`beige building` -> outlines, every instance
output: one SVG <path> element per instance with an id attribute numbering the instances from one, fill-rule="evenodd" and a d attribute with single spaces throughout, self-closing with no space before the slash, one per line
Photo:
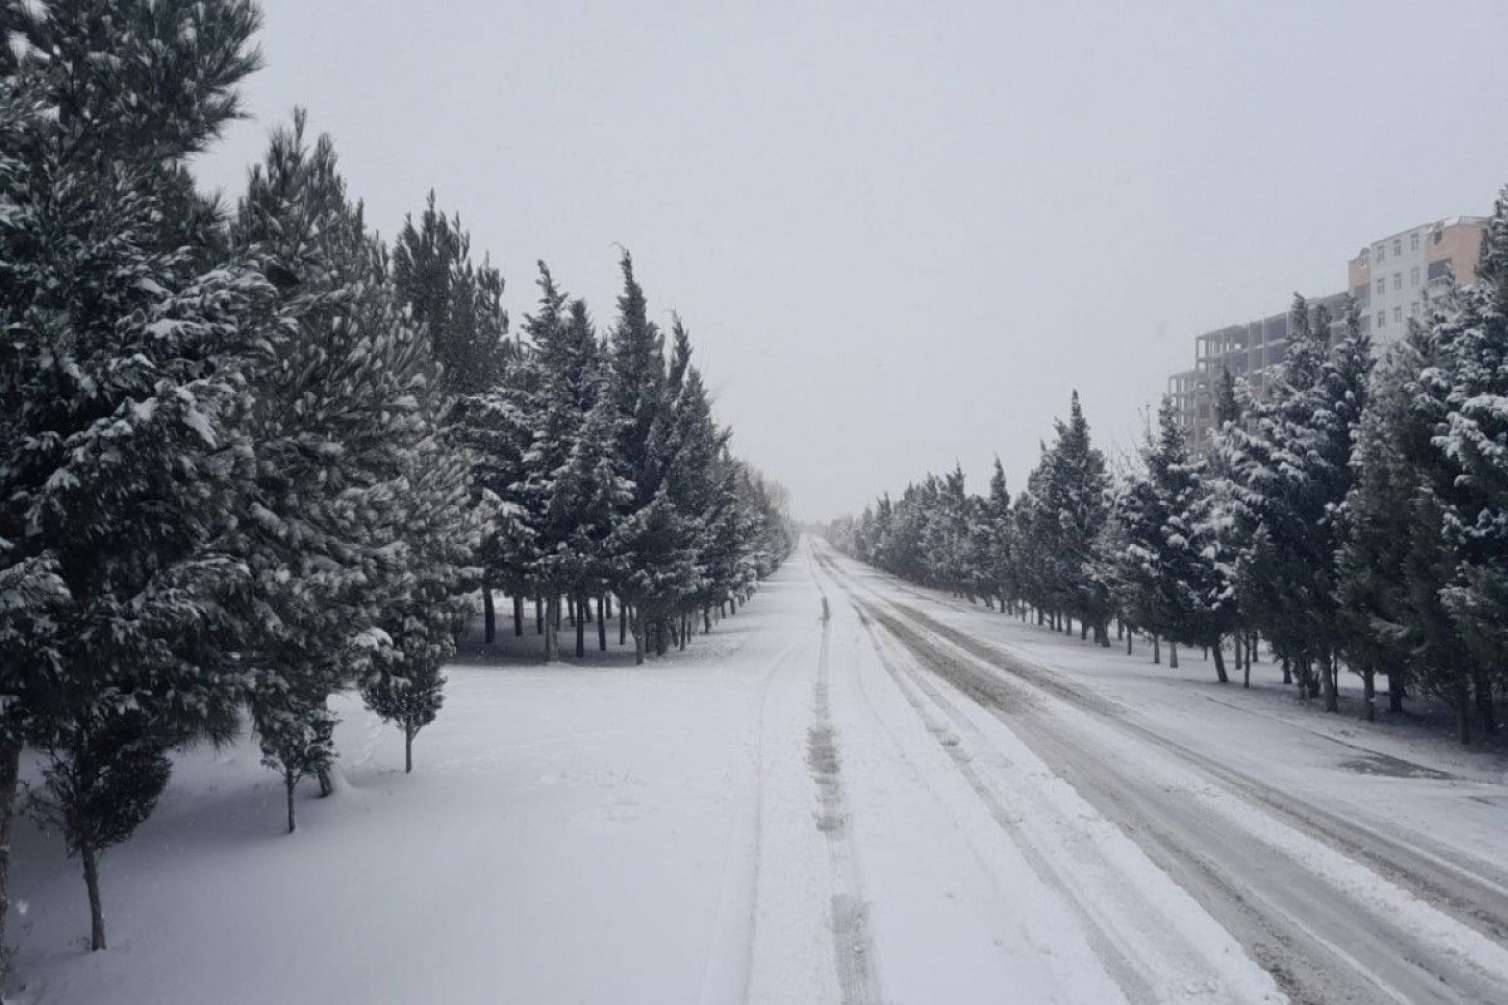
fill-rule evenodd
<path id="1" fill-rule="evenodd" d="M 1459 216 L 1422 224 L 1367 244 L 1348 264 L 1347 290 L 1356 300 L 1362 326 L 1379 347 L 1404 336 L 1408 319 L 1421 316 L 1426 297 L 1453 281 L 1472 282 L 1486 224 L 1485 218 Z M 1230 326 L 1196 335 L 1194 368 L 1171 375 L 1166 390 L 1177 406 L 1190 447 L 1201 452 L 1212 445 L 1215 392 L 1224 370 L 1244 381 L 1258 400 L 1268 394 L 1273 367 L 1283 359 L 1287 347 L 1288 315 L 1287 310 L 1244 324 Z M 1343 323 L 1347 295 L 1345 291 L 1309 301 L 1312 309 L 1324 305 L 1332 317 L 1332 339 L 1337 335 Z"/>
<path id="2" fill-rule="evenodd" d="M 1483 217 L 1452 217 L 1408 229 L 1367 244 L 1348 264 L 1348 286 L 1377 345 L 1400 340 L 1406 331 L 1408 319 L 1421 317 L 1426 297 L 1453 281 L 1473 282 L 1486 222 Z"/>

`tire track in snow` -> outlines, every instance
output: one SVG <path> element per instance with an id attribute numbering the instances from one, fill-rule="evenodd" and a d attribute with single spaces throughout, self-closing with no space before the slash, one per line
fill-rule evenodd
<path id="1" fill-rule="evenodd" d="M 835 968 L 844 1005 L 861 1005 L 881 1002 L 874 957 L 874 947 L 868 924 L 868 908 L 856 850 L 849 829 L 849 810 L 842 783 L 838 736 L 832 720 L 829 693 L 829 656 L 830 622 L 824 619 L 813 696 L 814 721 L 807 733 L 807 764 L 818 791 L 818 811 L 814 818 L 817 830 L 825 836 L 832 885 L 831 916 Z M 813 577 L 825 602 L 826 596 L 813 570 Z"/>
<path id="2" fill-rule="evenodd" d="M 983 804 L 990 816 L 1012 841 L 1037 877 L 1063 897 L 1084 928 L 1090 945 L 1110 976 L 1131 1002 L 1149 1002 L 1158 1000 L 1151 986 L 1138 971 L 1130 956 L 1100 923 L 1092 907 L 1051 864 L 1043 854 L 1020 833 L 1020 817 L 984 782 L 955 732 L 941 722 L 939 714 L 947 715 L 947 709 L 921 681 L 901 668 L 892 658 L 876 633 L 873 619 L 857 601 L 850 598 L 854 609 L 882 666 L 929 733 L 949 757 Z"/>

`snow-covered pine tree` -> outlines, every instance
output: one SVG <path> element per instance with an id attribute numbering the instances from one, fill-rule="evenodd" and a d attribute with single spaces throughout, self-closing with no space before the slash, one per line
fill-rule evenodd
<path id="1" fill-rule="evenodd" d="M 1048 519 L 1048 541 L 1053 550 L 1054 589 L 1066 612 L 1077 616 L 1095 630 L 1097 642 L 1109 646 L 1106 628 L 1112 612 L 1109 588 L 1097 571 L 1103 565 L 1096 550 L 1100 530 L 1107 516 L 1109 484 L 1103 454 L 1093 447 L 1077 391 L 1072 392 L 1069 420 L 1056 422 L 1056 439 L 1045 459 L 1048 464 L 1043 503 Z"/>
<path id="2" fill-rule="evenodd" d="M 4 648 L 0 742 L 0 923 L 6 911 L 8 854 L 20 743 L 31 742 L 44 752 L 47 791 L 65 816 L 65 837 L 83 860 L 97 950 L 105 947 L 95 856 L 144 820 L 166 771 L 165 749 L 189 734 L 222 731 L 240 680 L 227 653 L 241 633 L 231 598 L 246 573 L 221 545 L 239 507 L 248 451 L 246 369 L 270 333 L 261 323 L 271 289 L 257 271 L 220 260 L 213 208 L 194 194 L 183 164 L 240 112 L 236 87 L 259 63 L 251 41 L 260 20 L 255 4 L 238 0 L 6 3 L 0 5 L 7 43 L 0 58 L 0 498 L 0 639 Z"/>
<path id="3" fill-rule="evenodd" d="M 253 168 L 235 229 L 236 244 L 262 259 L 279 287 L 279 318 L 288 333 L 257 377 L 255 498 L 240 542 L 254 577 L 254 612 L 265 630 L 252 659 L 251 707 L 265 762 L 283 776 L 289 832 L 295 828 L 294 791 L 301 778 L 315 774 L 328 794 L 335 720 L 326 703 L 331 693 L 389 654 L 393 641 L 378 623 L 392 601 L 409 558 L 403 535 L 408 454 L 427 431 L 415 389 L 428 364 L 389 283 L 385 252 L 365 227 L 360 205 L 349 202 L 329 137 L 306 143 L 304 113 L 298 111 L 292 127 L 275 130 L 264 163 Z"/>
<path id="4" fill-rule="evenodd" d="M 1425 384 L 1449 384 L 1434 389 L 1437 398 L 1443 394 L 1445 413 L 1433 443 L 1457 471 L 1448 492 L 1442 489 L 1446 537 L 1456 552 L 1454 577 L 1441 597 L 1472 651 L 1475 666 L 1469 682 L 1486 731 L 1494 731 L 1493 684 L 1501 688 L 1508 665 L 1508 189 L 1501 190 L 1485 232 L 1476 282 L 1461 292 L 1452 312 L 1437 325 L 1436 340 L 1443 367 L 1424 376 Z"/>
<path id="5" fill-rule="evenodd" d="M 584 302 L 571 303 L 541 261 L 539 308 L 523 324 L 528 337 L 513 390 L 531 437 L 522 455 L 522 471 L 513 494 L 520 520 L 532 544 L 532 560 L 524 575 L 546 599 L 545 661 L 550 662 L 558 656 L 557 626 L 562 596 L 580 602 L 597 591 L 603 569 L 606 534 L 604 500 L 614 495 L 615 484 L 605 478 L 611 443 L 605 442 L 607 414 L 598 417 L 585 444 L 588 421 L 603 394 L 604 378 L 596 335 Z M 578 650 L 584 651 L 584 627 L 578 623 Z"/>
<path id="6" fill-rule="evenodd" d="M 1003 613 L 1017 602 L 1019 594 L 1014 567 L 1015 531 L 1011 500 L 1003 467 L 997 454 L 994 460 L 989 492 L 984 502 L 983 520 L 988 540 L 988 577 L 992 588 L 999 600 Z"/>
<path id="7" fill-rule="evenodd" d="M 443 664 L 454 655 L 456 639 L 472 611 L 468 598 L 480 571 L 468 565 L 476 555 L 487 507 L 475 505 L 470 495 L 471 457 L 447 444 L 437 427 L 447 401 L 426 386 L 422 414 L 429 428 L 403 457 L 403 536 L 407 561 L 380 616 L 379 625 L 393 641 L 392 647 L 381 651 L 361 681 L 363 695 L 369 708 L 401 729 L 405 739 L 405 772 L 412 771 L 412 742 L 422 728 L 433 721 L 443 702 Z"/>
<path id="8" fill-rule="evenodd" d="M 423 331 L 430 346 L 430 355 L 442 372 L 441 387 L 455 400 L 487 391 L 502 378 L 504 364 L 512 350 L 507 338 L 508 320 L 501 301 L 505 281 L 485 255 L 479 265 L 471 260 L 470 233 L 463 228 L 459 214 L 447 217 L 437 209 L 435 193 L 431 189 L 417 227 L 411 215 L 407 216 L 392 249 L 392 277 L 399 299 L 410 308 L 413 327 Z"/>
<path id="9" fill-rule="evenodd" d="M 731 434 L 717 426 L 700 372 L 690 364 L 691 350 L 688 333 L 677 316 L 673 321 L 674 353 L 672 376 L 680 369 L 679 387 L 671 406 L 670 424 L 674 455 L 667 478 L 671 499 L 685 521 L 685 533 L 696 555 L 697 579 L 692 588 L 682 599 L 677 612 L 683 619 L 700 612 L 707 621 L 707 608 L 719 601 L 717 580 L 713 572 L 713 525 L 728 501 L 722 494 L 724 469 L 721 459 L 726 452 Z M 687 634 L 682 626 L 682 644 Z"/>
<path id="10" fill-rule="evenodd" d="M 1164 632 L 1170 639 L 1211 649 L 1218 683 L 1228 683 L 1222 648 L 1223 637 L 1235 631 L 1240 619 L 1234 584 L 1236 556 L 1219 532 L 1219 520 L 1215 512 L 1216 498 L 1205 481 L 1202 461 L 1190 457 L 1174 403 L 1166 396 L 1160 409 L 1156 449 L 1147 459 L 1149 472 L 1159 494 L 1165 503 L 1165 522 L 1159 532 L 1164 573 L 1169 577 L 1169 619 Z"/>
<path id="11" fill-rule="evenodd" d="M 1411 624 L 1407 575 L 1409 543 L 1414 534 L 1412 511 L 1425 474 L 1416 467 L 1417 459 L 1430 453 L 1431 425 L 1419 423 L 1409 387 L 1423 369 L 1423 331 L 1412 325 L 1408 338 L 1390 347 L 1374 372 L 1367 404 L 1358 425 L 1351 460 L 1353 482 L 1345 504 L 1346 533 L 1337 562 L 1343 652 L 1351 668 L 1363 676 L 1368 701 L 1373 697 L 1373 677 L 1379 672 L 1388 674 L 1391 711 L 1399 713 L 1420 639 Z"/>
<path id="12" fill-rule="evenodd" d="M 1371 361 L 1369 339 L 1361 332 L 1354 302 L 1347 308 L 1346 333 L 1330 352 L 1330 317 L 1322 306 L 1311 311 L 1303 297 L 1296 295 L 1290 312 L 1288 350 L 1270 401 L 1254 409 L 1257 419 L 1255 431 L 1228 427 L 1233 483 L 1231 513 L 1242 539 L 1250 541 L 1237 573 L 1245 607 L 1281 654 L 1297 663 L 1306 693 L 1317 691 L 1314 673 L 1317 668 L 1328 711 L 1337 710 L 1338 653 L 1342 639 L 1336 585 L 1336 557 L 1343 538 L 1342 507 L 1351 483 L 1351 438 L 1364 406 Z"/>
<path id="13" fill-rule="evenodd" d="M 484 254 L 481 264 L 471 261 L 470 235 L 462 226 L 459 214 L 449 217 L 438 210 L 432 189 L 417 223 L 408 215 L 392 250 L 392 279 L 399 300 L 409 309 L 411 326 L 428 342 L 430 358 L 440 373 L 437 387 L 448 395 L 452 404 L 441 420 L 451 441 L 478 446 L 494 438 L 496 416 L 479 398 L 497 390 L 515 359 L 514 344 L 508 338 L 509 318 L 501 303 L 505 280 Z M 493 588 L 502 587 L 512 595 L 515 633 L 522 635 L 524 582 L 503 572 L 510 559 L 517 559 L 519 541 L 510 535 L 517 529 L 494 509 L 489 518 L 495 524 L 471 562 L 484 569 L 482 588 L 486 641 L 491 644 L 495 635 Z M 496 478 L 495 464 L 506 461 L 507 450 L 499 457 L 476 454 L 477 469 L 473 472 L 477 498 L 511 483 L 512 473 Z"/>
<path id="14" fill-rule="evenodd" d="M 697 577 L 694 548 L 688 543 L 685 525 L 664 484 L 669 458 L 660 447 L 666 439 L 658 429 L 669 421 L 666 368 L 662 335 L 648 318 L 644 294 L 635 277 L 630 256 L 625 252 L 620 262 L 625 286 L 618 300 L 619 318 L 609 338 L 607 395 L 613 406 L 617 428 L 614 457 L 622 483 L 633 487 L 615 523 L 610 548 L 616 571 L 615 593 L 630 609 L 630 622 L 635 639 L 636 661 L 643 662 L 647 630 L 660 624 L 680 599 L 695 588 Z"/>

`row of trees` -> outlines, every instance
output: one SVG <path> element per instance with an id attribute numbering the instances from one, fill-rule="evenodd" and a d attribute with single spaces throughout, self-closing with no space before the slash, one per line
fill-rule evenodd
<path id="1" fill-rule="evenodd" d="M 267 765 L 283 777 L 291 832 L 298 782 L 316 776 L 327 794 L 335 756 L 332 694 L 356 687 L 373 710 L 402 728 L 407 747 L 442 705 L 443 672 L 479 587 L 550 599 L 617 596 L 639 640 L 689 634 L 688 616 L 744 597 L 792 546 L 779 492 L 731 456 L 678 320 L 668 357 L 625 252 L 618 323 L 600 339 L 583 302 L 568 299 L 541 265 L 539 309 L 510 337 L 499 271 L 472 259 L 465 230 L 431 203 L 390 248 L 372 232 L 345 187 L 329 137 L 309 140 L 302 112 L 275 134 L 233 212 L 197 192 L 186 166 L 239 112 L 237 86 L 260 62 L 252 41 L 261 19 L 252 0 L 0 3 L 0 349 L 0 926 L 7 906 L 8 850 L 23 746 L 40 751 L 43 774 L 25 804 L 57 828 L 84 868 L 96 950 L 106 945 L 96 862 L 147 818 L 169 777 L 171 750 L 194 740 L 224 741 L 249 719 Z"/>
<path id="2" fill-rule="evenodd" d="M 1110 624 L 1152 635 L 1156 661 L 1163 642 L 1199 646 L 1212 652 L 1219 682 L 1229 680 L 1223 650 L 1230 645 L 1247 684 L 1260 636 L 1307 699 L 1323 695 L 1326 710 L 1338 711 L 1341 670 L 1360 675 L 1370 717 L 1377 674 L 1387 675 L 1390 707 L 1401 712 L 1406 694 L 1419 690 L 1455 708 L 1461 742 L 1470 742 L 1474 720 L 1495 731 L 1494 697 L 1508 687 L 1508 193 L 1505 188 L 1487 228 L 1476 282 L 1442 291 L 1428 302 L 1427 314 L 1376 362 L 1353 304 L 1339 321 L 1295 296 L 1286 357 L 1261 401 L 1226 372 L 1217 390 L 1217 442 L 1208 456 L 1190 456 L 1174 403 L 1165 399 L 1135 461 L 1117 477 L 1092 443 L 1077 393 L 1021 493 L 1012 500 L 997 459 L 987 495 L 966 493 L 961 469 L 908 486 L 898 501 L 884 495 L 858 518 L 835 521 L 828 533 L 839 548 L 907 579 L 950 590 L 1071 630 L 1073 619 L 1108 647 Z"/>

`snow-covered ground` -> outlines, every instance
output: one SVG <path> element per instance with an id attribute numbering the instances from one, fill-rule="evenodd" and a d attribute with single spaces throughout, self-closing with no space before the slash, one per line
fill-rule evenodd
<path id="1" fill-rule="evenodd" d="M 348 701 L 339 735 L 344 785 L 327 801 L 304 792 L 297 834 L 282 834 L 281 789 L 249 743 L 183 753 L 157 815 L 102 863 L 111 950 L 89 954 L 83 883 L 55 840 L 24 824 L 16 840 L 14 885 L 27 910 L 12 917 L 20 1000 L 54 1002 L 1037 1002 L 1484 1001 L 1508 999 L 1508 779 L 1500 758 L 1460 751 L 1420 730 L 1324 715 L 1296 701 L 1261 664 L 1251 690 L 1218 685 L 1196 652 L 1176 671 L 1109 651 L 891 580 L 808 541 L 746 608 L 685 651 L 636 669 L 621 662 L 543 669 L 514 663 L 452 667 L 445 710 L 417 741 L 415 774 L 402 774 L 401 736 Z"/>

